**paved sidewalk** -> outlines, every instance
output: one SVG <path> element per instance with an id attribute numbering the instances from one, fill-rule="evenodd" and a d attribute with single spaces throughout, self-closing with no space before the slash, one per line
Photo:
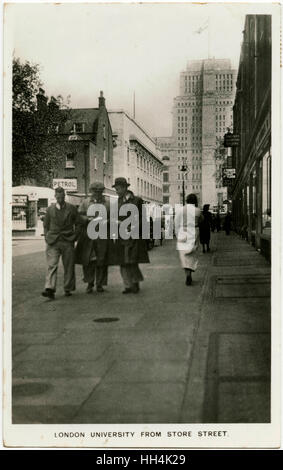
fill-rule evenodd
<path id="1" fill-rule="evenodd" d="M 270 267 L 263 257 L 245 242 L 234 235 L 227 237 L 222 233 L 212 235 L 212 253 L 200 254 L 200 262 L 192 286 L 185 286 L 183 272 L 180 266 L 174 242 L 167 241 L 164 246 L 155 248 L 150 252 L 151 264 L 141 266 L 146 278 L 138 295 L 121 295 L 122 286 L 118 268 L 110 268 L 108 292 L 90 295 L 85 294 L 79 267 L 77 291 L 71 298 L 63 297 L 61 269 L 59 275 L 59 289 L 55 302 L 47 301 L 39 295 L 42 289 L 45 269 L 44 252 L 14 257 L 13 265 L 13 423 L 140 423 L 269 422 L 269 413 Z"/>

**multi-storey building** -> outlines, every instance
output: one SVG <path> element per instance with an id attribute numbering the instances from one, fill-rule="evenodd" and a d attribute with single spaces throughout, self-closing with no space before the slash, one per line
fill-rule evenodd
<path id="1" fill-rule="evenodd" d="M 150 137 L 146 131 L 132 118 L 126 112 L 122 111 L 108 111 L 109 117 L 113 131 L 114 146 L 113 159 L 113 178 L 120 177 L 125 177 L 130 184 L 130 189 L 137 195 L 143 198 L 145 202 L 153 204 L 162 204 L 162 178 L 163 164 L 161 160 L 161 156 L 154 139 Z"/>
<path id="2" fill-rule="evenodd" d="M 96 181 L 104 183 L 106 195 L 115 194 L 112 188 L 113 180 L 113 144 L 112 131 L 105 103 L 104 92 L 100 92 L 98 108 L 87 108 L 64 110 L 60 110 L 54 98 L 47 105 L 47 98 L 42 89 L 37 96 L 37 104 L 38 112 L 42 117 L 43 122 L 49 122 L 49 126 L 43 129 L 46 134 L 46 141 L 50 151 L 57 154 L 56 161 L 52 170 L 52 184 L 54 188 L 59 185 L 65 188 L 69 196 L 69 200 L 78 205 L 81 198 L 87 195 L 90 184 Z M 65 118 L 61 119 L 63 114 Z"/>
<path id="3" fill-rule="evenodd" d="M 207 59 L 188 61 L 187 70 L 180 73 L 180 93 L 174 100 L 173 113 L 172 138 L 156 138 L 162 149 L 162 155 L 170 153 L 170 160 L 168 164 L 169 172 L 169 193 L 164 193 L 164 200 L 173 204 L 183 202 L 183 185 L 186 193 L 192 192 L 197 194 L 200 204 L 209 204 L 213 206 L 221 205 L 227 194 L 227 189 L 223 188 L 219 176 L 219 170 L 215 156 L 218 148 L 227 128 L 231 128 L 233 124 L 232 109 L 235 91 L 236 71 L 232 69 L 229 59 Z M 163 142 L 170 142 L 170 150 L 162 147 Z"/>
<path id="4" fill-rule="evenodd" d="M 271 238 L 271 15 L 247 15 L 245 21 L 243 42 L 241 51 L 237 82 L 237 87 L 234 108 L 234 133 L 240 135 L 240 145 L 233 148 L 233 163 L 236 169 L 236 181 L 232 190 L 233 208 L 233 217 L 236 230 L 249 240 L 252 244 L 270 258 Z"/>

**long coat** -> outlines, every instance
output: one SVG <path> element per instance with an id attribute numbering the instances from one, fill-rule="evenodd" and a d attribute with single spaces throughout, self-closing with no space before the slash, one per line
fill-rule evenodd
<path id="1" fill-rule="evenodd" d="M 181 266 L 186 269 L 196 270 L 198 265 L 199 230 L 199 225 L 202 220 L 201 210 L 192 204 L 186 204 L 176 215 L 175 222 L 177 241 L 176 248 L 179 252 Z"/>
<path id="2" fill-rule="evenodd" d="M 212 216 L 210 212 L 208 211 L 203 211 L 203 219 L 200 223 L 199 225 L 200 235 L 200 242 L 201 244 L 205 244 L 209 243 L 210 239 L 211 232 Z"/>
<path id="3" fill-rule="evenodd" d="M 79 208 L 79 212 L 84 222 L 80 225 L 80 233 L 77 245 L 75 251 L 75 263 L 82 265 L 88 265 L 90 262 L 91 256 L 95 245 L 96 258 L 96 262 L 98 266 L 102 266 L 107 264 L 108 249 L 109 241 L 108 239 L 99 239 L 93 240 L 88 236 L 87 231 L 87 227 L 89 223 L 87 216 L 87 212 L 89 207 L 97 202 L 90 198 L 86 198 L 81 204 Z M 107 218 L 109 221 L 109 205 L 105 199 L 99 203 L 106 207 L 107 214 Z"/>
<path id="4" fill-rule="evenodd" d="M 138 208 L 139 220 L 139 239 L 131 239 L 125 240 L 120 237 L 116 240 L 111 239 L 109 243 L 108 260 L 109 265 L 137 264 L 140 263 L 149 263 L 149 259 L 147 251 L 147 245 L 146 240 L 142 239 L 142 226 L 143 214 L 142 210 L 143 200 L 140 198 L 129 193 L 125 201 L 121 196 L 118 200 L 118 220 L 121 222 L 130 216 L 130 212 L 125 216 L 120 216 L 120 209 L 125 204 L 133 204 Z"/>

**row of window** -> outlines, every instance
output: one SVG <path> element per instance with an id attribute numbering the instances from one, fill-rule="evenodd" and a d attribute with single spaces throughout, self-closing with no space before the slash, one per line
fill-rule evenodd
<path id="1" fill-rule="evenodd" d="M 161 171 L 158 167 L 141 156 L 137 155 L 137 168 L 138 168 L 149 173 L 149 175 L 157 178 L 160 179 L 161 175 Z M 128 162 L 129 164 L 129 159 Z"/>
<path id="2" fill-rule="evenodd" d="M 86 128 L 86 124 L 83 122 L 75 122 L 77 123 L 73 123 L 71 131 L 71 133 L 77 134 L 80 133 L 84 133 Z M 54 123 L 50 126 L 48 126 L 47 132 L 49 133 L 53 132 L 55 133 L 59 133 L 59 131 L 60 127 L 58 123 Z M 106 138 L 106 127 L 107 126 L 103 125 L 103 137 Z"/>
<path id="3" fill-rule="evenodd" d="M 179 180 L 183 180 L 184 177 L 184 180 L 188 180 L 189 178 L 188 179 L 188 175 L 187 173 L 183 174 L 179 173 L 177 175 L 177 179 Z M 201 178 L 201 174 L 197 173 L 193 173 L 192 176 L 192 180 L 200 180 Z"/>
<path id="4" fill-rule="evenodd" d="M 197 114 L 201 115 L 201 105 L 197 105 L 197 107 L 194 107 L 190 110 L 186 108 L 179 109 L 177 110 L 177 114 L 184 114 L 188 113 Z"/>
<path id="5" fill-rule="evenodd" d="M 75 161 L 76 153 L 72 152 L 73 153 L 69 153 L 66 155 L 65 168 L 68 169 L 74 169 L 75 167 Z M 104 149 L 103 152 L 103 163 L 105 164 L 108 162 L 107 157 L 106 149 Z M 97 170 L 97 159 L 98 158 L 94 157 L 94 170 Z"/>
<path id="6" fill-rule="evenodd" d="M 232 84 L 231 86 L 229 85 L 225 86 L 225 85 L 221 86 L 216 86 L 216 91 L 232 91 Z"/>
<path id="7" fill-rule="evenodd" d="M 202 75 L 186 75 L 185 77 L 185 81 L 191 82 L 198 81 L 200 80 L 201 76 Z"/>
<path id="8" fill-rule="evenodd" d="M 178 154 L 186 154 L 189 152 L 186 150 L 178 150 L 178 152 L 177 150 Z M 202 152 L 198 149 L 193 149 L 192 152 L 195 153 L 199 153 Z"/>
<path id="9" fill-rule="evenodd" d="M 216 105 L 227 105 L 225 104 L 230 105 L 228 104 L 232 105 L 233 103 L 233 101 L 229 100 L 231 101 L 224 100 L 226 101 L 220 100 L 222 101 L 217 100 L 219 101 L 216 101 Z"/>
<path id="10" fill-rule="evenodd" d="M 154 185 L 150 183 L 143 180 L 144 179 L 137 178 L 137 185 L 138 193 L 142 195 L 150 197 L 156 199 L 160 197 L 161 195 L 161 189 Z"/>
<path id="11" fill-rule="evenodd" d="M 194 85 L 191 87 L 190 85 L 187 89 L 187 87 L 185 87 L 185 93 L 189 93 L 200 92 L 202 89 L 201 85 Z"/>
<path id="12" fill-rule="evenodd" d="M 192 185 L 192 189 L 194 190 L 197 189 L 201 189 L 202 187 L 202 185 Z M 189 185 L 185 185 L 185 189 L 189 189 L 190 187 Z M 181 190 L 182 188 L 182 186 L 178 185 L 178 190 Z"/>
<path id="13" fill-rule="evenodd" d="M 219 80 L 228 79 L 232 80 L 233 76 L 233 75 L 229 73 L 230 74 L 216 74 L 216 80 Z"/>
<path id="14" fill-rule="evenodd" d="M 179 107 L 188 107 L 201 106 L 201 104 L 196 102 L 178 102 L 177 105 Z"/>

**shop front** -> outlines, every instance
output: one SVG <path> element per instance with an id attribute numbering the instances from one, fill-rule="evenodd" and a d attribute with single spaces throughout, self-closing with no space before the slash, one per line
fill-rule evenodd
<path id="1" fill-rule="evenodd" d="M 50 188 L 31 186 L 18 186 L 12 188 L 12 237 L 18 237 L 43 236 L 43 219 L 47 208 L 51 203 L 55 201 L 54 196 L 54 191 Z"/>

